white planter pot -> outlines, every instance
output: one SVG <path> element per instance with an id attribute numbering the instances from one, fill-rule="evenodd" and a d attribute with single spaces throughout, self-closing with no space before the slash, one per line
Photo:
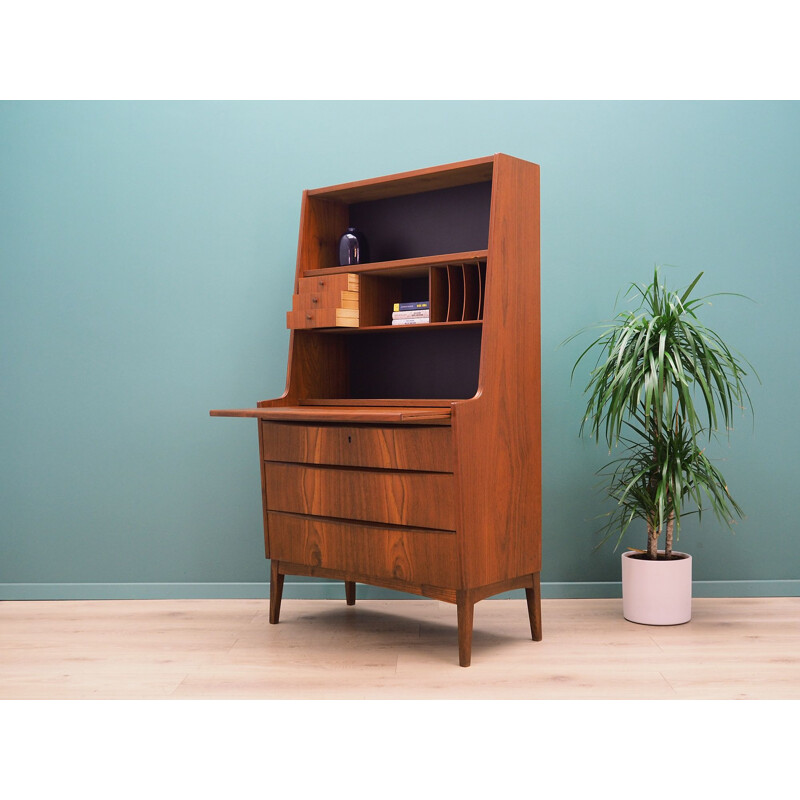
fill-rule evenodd
<path id="1" fill-rule="evenodd" d="M 653 625 L 674 625 L 688 622 L 691 618 L 692 586 L 692 557 L 686 554 L 674 552 L 674 555 L 684 557 L 667 560 L 650 560 L 633 557 L 636 553 L 624 552 L 621 559 L 622 569 L 623 617 L 632 622 Z"/>

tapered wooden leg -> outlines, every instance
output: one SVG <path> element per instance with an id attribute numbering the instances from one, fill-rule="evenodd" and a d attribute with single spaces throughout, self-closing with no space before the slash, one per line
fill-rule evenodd
<path id="1" fill-rule="evenodd" d="M 355 605 L 356 599 L 356 581 L 345 581 L 345 586 L 346 604 L 350 606 Z"/>
<path id="2" fill-rule="evenodd" d="M 284 580 L 285 575 L 279 572 L 279 561 L 272 559 L 271 564 L 270 590 L 269 622 L 276 625 L 279 621 L 280 611 Z"/>
<path id="3" fill-rule="evenodd" d="M 540 573 L 532 573 L 532 586 L 525 589 L 531 633 L 533 641 L 542 641 L 542 633 L 541 602 Z"/>
<path id="4" fill-rule="evenodd" d="M 471 660 L 471 650 L 474 610 L 474 600 L 469 592 L 458 590 L 456 597 L 458 629 L 459 659 L 460 666 L 465 667 L 470 666 Z"/>

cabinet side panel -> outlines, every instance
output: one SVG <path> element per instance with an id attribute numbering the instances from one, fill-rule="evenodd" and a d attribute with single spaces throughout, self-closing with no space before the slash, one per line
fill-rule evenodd
<path id="1" fill-rule="evenodd" d="M 495 163 L 478 398 L 454 405 L 453 422 L 456 445 L 456 472 L 459 486 L 462 578 L 467 586 L 485 585 L 541 570 L 540 290 L 539 166 L 498 154 Z"/>
<path id="2" fill-rule="evenodd" d="M 301 212 L 300 236 L 298 247 L 297 278 L 302 277 L 303 270 L 328 268 L 338 266 L 338 241 L 348 226 L 349 208 L 345 204 L 329 200 L 309 197 L 308 193 L 304 191 Z M 295 284 L 295 293 L 299 289 Z"/>
<path id="3" fill-rule="evenodd" d="M 288 396 L 295 404 L 308 398 L 324 398 L 347 397 L 349 392 L 348 367 L 348 358 L 345 341 L 339 336 L 333 336 L 312 330 L 298 330 L 292 332 L 292 341 L 290 349 L 289 376 L 290 391 Z"/>
<path id="4" fill-rule="evenodd" d="M 290 333 L 287 366 L 286 389 L 281 397 L 269 402 L 270 405 L 296 405 L 300 400 L 310 397 L 326 397 L 345 396 L 347 381 L 347 368 L 342 344 L 316 338 L 311 330 L 298 336 L 293 329 Z M 337 249 L 338 239 L 346 228 L 348 212 L 347 206 L 337 202 L 309 198 L 309 191 L 304 191 L 302 196 L 294 291 L 298 293 L 300 280 L 305 269 L 333 266 L 337 263 Z"/>
<path id="5" fill-rule="evenodd" d="M 265 556 L 268 560 L 270 557 L 269 531 L 268 527 L 266 485 L 265 472 L 264 452 L 265 446 L 261 421 L 258 422 L 258 435 L 260 462 L 261 490 L 262 498 L 262 510 L 265 552 Z"/>

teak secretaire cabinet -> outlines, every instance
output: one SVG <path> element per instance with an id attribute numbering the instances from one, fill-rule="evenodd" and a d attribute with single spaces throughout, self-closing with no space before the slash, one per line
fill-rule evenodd
<path id="1" fill-rule="evenodd" d="M 214 416 L 256 417 L 258 421 L 266 556 L 271 559 L 270 622 L 278 623 L 284 575 L 317 576 L 345 581 L 346 602 L 354 604 L 357 581 L 456 603 L 460 665 L 469 666 L 474 603 L 484 598 L 516 588 L 525 588 L 533 640 L 541 640 L 540 588 L 541 552 L 540 305 L 539 166 L 500 153 L 490 157 L 303 192 L 294 295 L 286 323 L 291 327 L 286 391 L 282 397 L 257 403 L 257 408 L 211 411 Z M 338 240 L 349 225 L 363 231 L 370 246 L 370 263 L 338 267 Z M 430 300 L 430 323 L 412 325 L 391 325 L 394 303 Z"/>

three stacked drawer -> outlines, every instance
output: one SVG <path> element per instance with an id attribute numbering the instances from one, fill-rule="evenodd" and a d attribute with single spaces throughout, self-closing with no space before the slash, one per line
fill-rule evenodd
<path id="1" fill-rule="evenodd" d="M 317 278 L 299 278 L 298 294 L 293 294 L 292 311 L 287 312 L 287 329 L 327 327 L 359 327 L 359 276 L 352 273 L 346 273 Z"/>
<path id="2" fill-rule="evenodd" d="M 270 557 L 279 561 L 345 571 L 355 576 L 362 575 L 449 587 L 457 586 L 456 495 L 451 428 L 444 426 L 389 426 L 314 424 L 262 421 L 262 433 L 268 537 Z"/>

